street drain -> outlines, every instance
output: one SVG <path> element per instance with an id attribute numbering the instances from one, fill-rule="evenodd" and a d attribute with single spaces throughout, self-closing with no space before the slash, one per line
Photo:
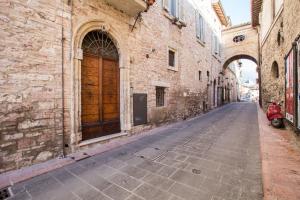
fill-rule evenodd
<path id="1" fill-rule="evenodd" d="M 197 169 L 192 169 L 192 173 L 197 174 L 201 174 L 201 170 Z"/>
<path id="2" fill-rule="evenodd" d="M 4 200 L 12 196 L 11 195 L 9 188 L 4 188 L 0 190 L 0 200 Z"/>

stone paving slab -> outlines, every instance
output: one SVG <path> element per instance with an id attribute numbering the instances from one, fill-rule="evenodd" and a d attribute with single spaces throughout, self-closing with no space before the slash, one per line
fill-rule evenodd
<path id="1" fill-rule="evenodd" d="M 262 200 L 262 188 L 257 109 L 255 104 L 247 103 L 235 103 L 223 107 L 202 117 L 182 122 L 171 128 L 166 128 L 154 135 L 148 135 L 130 143 L 103 153 L 95 155 L 68 165 L 62 168 L 14 185 L 12 189 L 15 195 L 11 199 L 20 199 L 20 195 L 27 199 L 73 199 L 88 200 L 92 199 L 115 200 L 214 200 Z"/>

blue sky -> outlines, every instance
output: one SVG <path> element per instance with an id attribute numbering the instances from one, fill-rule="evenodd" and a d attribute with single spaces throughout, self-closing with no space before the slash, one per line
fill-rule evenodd
<path id="1" fill-rule="evenodd" d="M 230 16 L 231 20 L 233 25 L 236 25 L 242 23 L 251 21 L 250 20 L 250 0 L 221 0 L 223 6 L 225 10 L 227 16 Z"/>

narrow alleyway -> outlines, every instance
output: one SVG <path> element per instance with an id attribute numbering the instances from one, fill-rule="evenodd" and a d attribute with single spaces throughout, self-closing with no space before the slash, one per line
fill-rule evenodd
<path id="1" fill-rule="evenodd" d="M 99 155 L 88 158 L 63 168 L 18 184 L 12 187 L 15 196 L 11 199 L 52 199 L 63 200 L 83 199 L 90 200 L 94 199 L 105 200 L 137 200 L 141 199 L 152 200 L 175 200 L 179 199 L 194 200 L 257 200 L 262 199 L 261 163 L 257 114 L 257 105 L 252 103 L 234 103 L 215 110 L 203 116 L 174 125 L 156 134 L 145 137 L 137 141 Z"/>

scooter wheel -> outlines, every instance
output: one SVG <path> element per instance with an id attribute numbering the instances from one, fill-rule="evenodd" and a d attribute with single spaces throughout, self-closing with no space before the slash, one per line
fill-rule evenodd
<path id="1" fill-rule="evenodd" d="M 283 126 L 283 122 L 282 119 L 278 119 L 276 118 L 272 120 L 271 123 L 273 127 L 277 128 L 281 128 Z"/>

